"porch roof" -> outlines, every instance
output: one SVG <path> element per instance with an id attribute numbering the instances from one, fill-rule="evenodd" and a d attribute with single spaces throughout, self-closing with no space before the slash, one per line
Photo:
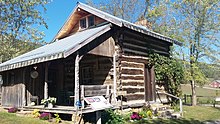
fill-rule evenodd
<path id="1" fill-rule="evenodd" d="M 39 63 L 67 57 L 81 48 L 98 37 L 111 29 L 111 24 L 107 24 L 102 26 L 89 29 L 79 32 L 78 32 L 75 34 L 65 38 L 46 45 L 26 53 L 15 58 L 0 64 L 0 72 L 9 70 L 23 67 Z"/>

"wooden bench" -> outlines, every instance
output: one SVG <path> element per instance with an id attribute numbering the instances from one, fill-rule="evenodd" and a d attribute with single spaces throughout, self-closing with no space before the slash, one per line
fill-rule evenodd
<path id="1" fill-rule="evenodd" d="M 216 103 L 220 102 L 220 97 L 216 97 L 214 101 L 213 107 L 214 106 L 215 108 Z"/>
<path id="2" fill-rule="evenodd" d="M 84 108 L 85 107 L 84 102 L 85 102 L 84 98 L 86 97 L 99 96 L 104 96 L 110 103 L 111 92 L 110 85 L 82 85 L 80 86 L 81 90 L 81 100 L 82 108 Z"/>

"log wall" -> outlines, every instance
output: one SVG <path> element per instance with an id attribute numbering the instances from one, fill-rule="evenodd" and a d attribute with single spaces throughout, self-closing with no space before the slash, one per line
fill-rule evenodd
<path id="1" fill-rule="evenodd" d="M 112 85 L 113 81 L 113 77 L 111 72 L 112 70 L 112 58 L 110 57 L 99 56 L 88 54 L 85 56 L 84 56 L 80 63 L 81 72 L 80 73 L 80 80 L 81 84 L 86 85 L 102 85 L 107 84 Z M 91 68 L 91 75 L 92 77 L 91 82 L 83 82 L 83 78 L 85 77 L 82 77 L 83 75 L 82 69 L 87 67 Z"/>
<path id="2" fill-rule="evenodd" d="M 121 90 L 126 91 L 127 94 L 124 96 L 126 97 L 128 101 L 137 100 L 144 100 L 144 66 L 146 62 L 147 64 L 147 58 L 145 58 L 137 56 L 125 56 L 123 55 L 120 59 L 120 69 L 121 71 L 120 76 L 122 88 Z"/>

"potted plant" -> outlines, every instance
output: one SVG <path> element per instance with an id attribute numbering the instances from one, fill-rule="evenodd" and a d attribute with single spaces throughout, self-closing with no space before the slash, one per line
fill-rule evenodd
<path id="1" fill-rule="evenodd" d="M 54 106 L 56 102 L 56 98 L 54 97 L 50 97 L 46 99 L 42 99 L 41 102 L 41 104 L 44 104 L 44 107 L 53 108 L 53 106 Z"/>

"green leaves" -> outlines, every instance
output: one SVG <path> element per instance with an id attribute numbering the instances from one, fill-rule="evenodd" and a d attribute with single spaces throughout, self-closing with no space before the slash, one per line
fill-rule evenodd
<path id="1" fill-rule="evenodd" d="M 28 51 L 33 48 L 36 48 L 31 45 L 42 44 L 43 42 L 43 36 L 44 36 L 43 32 L 39 31 L 38 28 L 39 26 L 43 26 L 47 28 L 46 22 L 42 16 L 43 12 L 47 11 L 46 10 L 45 5 L 50 1 L 48 0 L 16 0 L 11 0 L 3 1 L 5 0 L 0 0 L 0 5 L 1 9 L 0 14 L 0 52 L 2 61 L 5 61 L 23 53 Z"/>
<path id="2" fill-rule="evenodd" d="M 179 90 L 180 83 L 183 83 L 184 81 L 184 73 L 183 64 L 179 61 L 172 58 L 162 56 L 154 53 L 150 53 L 149 56 L 150 58 L 148 67 L 149 66 L 153 66 L 154 64 L 155 69 L 156 79 L 157 81 L 161 81 L 165 84 L 167 89 L 165 90 L 172 94 L 176 96 L 180 96 L 180 88 Z"/>

